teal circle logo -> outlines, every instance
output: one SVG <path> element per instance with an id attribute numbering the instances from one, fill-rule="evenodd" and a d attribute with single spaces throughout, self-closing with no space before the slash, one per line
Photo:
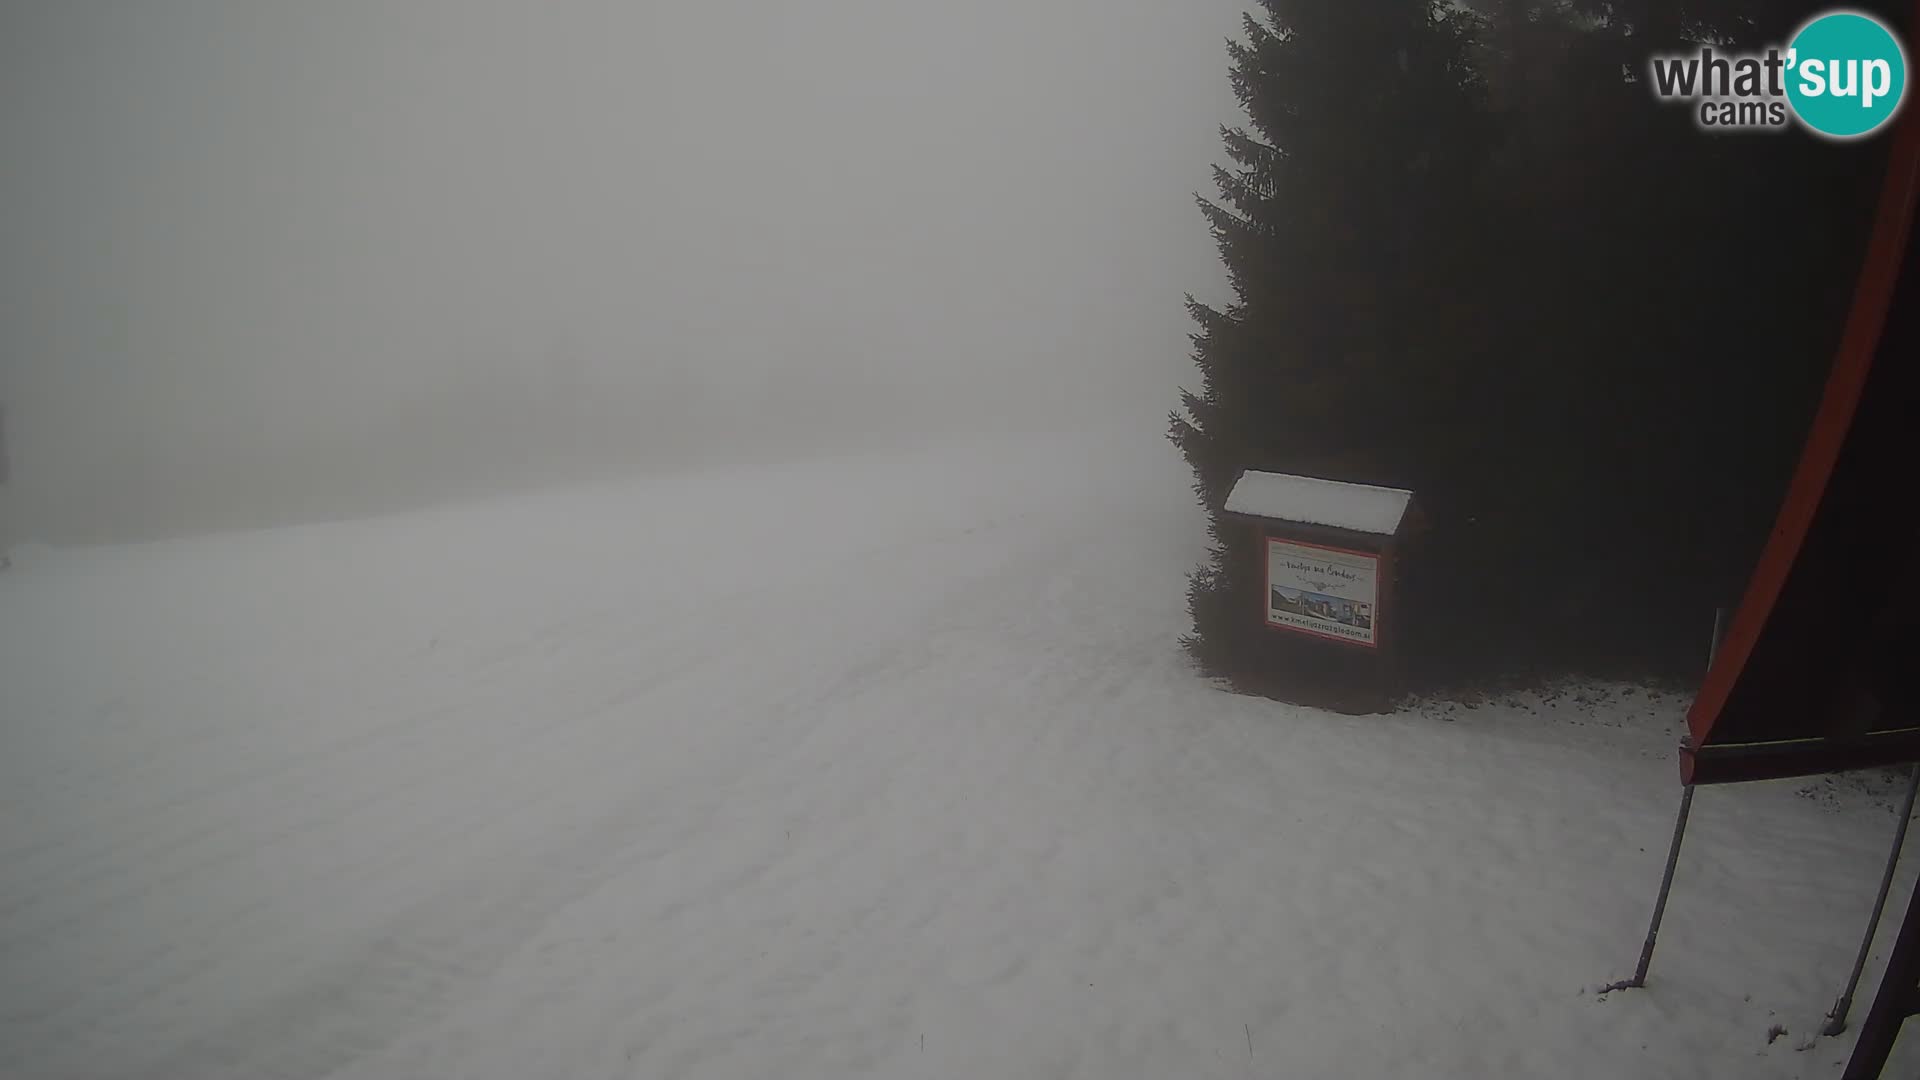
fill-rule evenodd
<path id="1" fill-rule="evenodd" d="M 1905 53 L 1897 37 L 1875 18 L 1855 12 L 1839 11 L 1820 16 L 1805 24 L 1789 44 L 1786 93 L 1791 107 L 1801 122 L 1815 133 L 1834 139 L 1856 139 L 1878 130 L 1896 115 L 1905 96 L 1907 67 Z"/>

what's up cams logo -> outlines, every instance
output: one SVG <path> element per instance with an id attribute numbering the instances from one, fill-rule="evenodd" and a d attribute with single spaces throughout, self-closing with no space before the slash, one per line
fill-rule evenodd
<path id="1" fill-rule="evenodd" d="M 1651 86 L 1657 99 L 1686 102 L 1693 108 L 1697 126 L 1706 131 L 1762 131 L 1783 129 L 1795 121 L 1816 136 L 1836 140 L 1860 139 L 1884 128 L 1900 110 L 1906 92 L 1907 58 L 1899 39 L 1878 18 L 1852 11 L 1834 11 L 1818 16 L 1802 26 L 1787 44 L 1752 53 L 1726 53 L 1706 46 L 1695 52 L 1650 57 Z"/>

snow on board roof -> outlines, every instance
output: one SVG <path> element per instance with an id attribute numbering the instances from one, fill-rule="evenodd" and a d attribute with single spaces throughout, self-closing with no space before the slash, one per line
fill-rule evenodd
<path id="1" fill-rule="evenodd" d="M 1412 495 L 1410 491 L 1267 472 L 1247 471 L 1228 495 L 1224 509 L 1230 513 L 1315 525 L 1362 533 L 1389 536 L 1397 532 Z"/>

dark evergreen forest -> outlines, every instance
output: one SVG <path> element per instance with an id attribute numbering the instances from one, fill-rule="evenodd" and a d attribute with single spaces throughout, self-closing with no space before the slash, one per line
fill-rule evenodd
<path id="1" fill-rule="evenodd" d="M 1214 556 L 1192 576 L 1190 650 L 1205 669 L 1247 685 L 1281 683 L 1324 660 L 1278 655 L 1253 603 L 1261 569 L 1248 528 L 1221 520 L 1216 510 L 1240 469 L 1265 469 L 1412 488 L 1424 512 L 1401 575 L 1405 676 L 1416 691 L 1561 675 L 1687 680 L 1701 671 L 1715 607 L 1734 605 L 1769 528 L 1829 366 L 1869 225 L 1887 139 L 1832 143 L 1796 129 L 1714 135 L 1700 130 L 1686 106 L 1656 101 L 1647 84 L 1649 55 L 1708 43 L 1732 51 L 1780 44 L 1823 5 L 1776 0 L 1431 3 L 1426 0 L 1265 0 L 1229 46 L 1230 78 L 1245 111 L 1245 126 L 1222 130 L 1226 160 L 1201 206 L 1233 281 L 1230 304 L 1190 302 L 1198 376 L 1171 417 L 1171 437 L 1193 466 L 1199 498 L 1213 512 Z M 1911 37 L 1897 3 L 1856 4 Z"/>

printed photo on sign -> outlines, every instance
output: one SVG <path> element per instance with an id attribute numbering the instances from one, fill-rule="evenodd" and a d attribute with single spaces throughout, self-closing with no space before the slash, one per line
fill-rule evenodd
<path id="1" fill-rule="evenodd" d="M 1289 612 L 1317 620 L 1334 622 L 1363 629 L 1371 629 L 1371 604 L 1296 590 L 1273 588 L 1271 598 L 1272 606 L 1277 611 Z"/>
<path id="2" fill-rule="evenodd" d="M 1376 645 L 1375 611 L 1377 602 L 1377 556 L 1270 538 L 1267 542 L 1267 625 L 1368 646 Z"/>

